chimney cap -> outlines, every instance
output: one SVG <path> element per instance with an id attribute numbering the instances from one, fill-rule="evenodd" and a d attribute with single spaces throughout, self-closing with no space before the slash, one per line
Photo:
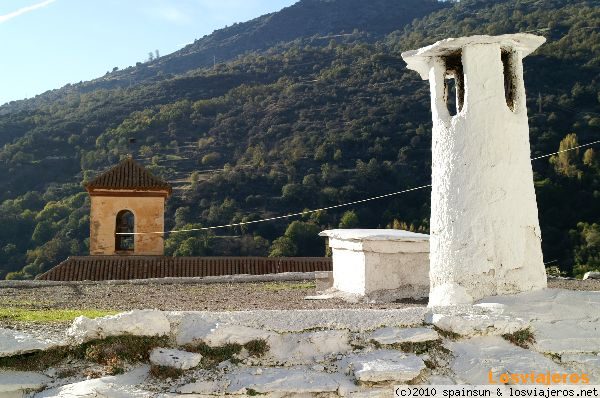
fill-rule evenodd
<path id="1" fill-rule="evenodd" d="M 482 35 L 444 39 L 433 44 L 416 50 L 406 51 L 401 54 L 409 69 L 417 71 L 425 81 L 428 77 L 429 61 L 431 58 L 444 56 L 457 52 L 470 45 L 485 44 L 499 44 L 501 47 L 521 51 L 523 58 L 534 51 L 546 41 L 544 37 L 526 33 L 517 33 L 494 36 Z"/>

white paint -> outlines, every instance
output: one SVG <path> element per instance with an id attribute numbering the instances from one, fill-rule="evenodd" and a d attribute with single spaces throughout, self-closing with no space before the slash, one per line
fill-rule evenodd
<path id="1" fill-rule="evenodd" d="M 227 391 L 230 394 L 244 394 L 249 390 L 253 390 L 259 393 L 286 393 L 295 395 L 299 394 L 322 393 L 333 393 L 338 390 L 340 383 L 335 376 L 320 372 L 316 372 L 306 367 L 295 367 L 293 368 L 272 368 L 264 369 L 262 373 L 258 375 L 251 370 L 247 369 L 236 370 L 227 377 L 230 381 Z"/>
<path id="2" fill-rule="evenodd" d="M 352 374 L 358 381 L 363 382 L 377 383 L 386 381 L 391 382 L 403 383 L 414 379 L 419 376 L 425 365 L 422 359 L 413 354 L 406 354 L 396 350 L 379 350 L 375 351 L 348 355 L 340 361 L 340 368 Z"/>
<path id="3" fill-rule="evenodd" d="M 428 376 L 427 383 L 430 385 L 455 385 L 456 381 L 451 378 L 447 376 L 441 375 L 433 375 L 429 377 Z"/>
<path id="4" fill-rule="evenodd" d="M 0 288 L 16 288 L 31 287 L 36 288 L 58 286 L 68 286 L 105 285 L 111 286 L 126 285 L 176 285 L 199 284 L 197 285 L 210 284 L 249 283 L 278 281 L 306 281 L 315 279 L 315 272 L 282 272 L 284 273 L 257 275 L 243 274 L 197 277 L 176 277 L 154 278 L 122 280 L 88 281 L 62 281 L 40 280 L 0 280 Z"/>
<path id="5" fill-rule="evenodd" d="M 149 359 L 151 363 L 155 365 L 169 367 L 183 370 L 187 370 L 198 366 L 202 358 L 202 355 L 195 353 L 172 349 L 164 348 L 156 348 L 151 351 Z"/>
<path id="6" fill-rule="evenodd" d="M 36 398 L 71 398 L 75 397 L 82 398 L 147 398 L 156 394 L 142 389 L 148 377 L 149 366 L 142 366 L 124 374 L 116 376 L 108 376 L 95 379 L 86 380 L 43 391 L 35 395 Z"/>
<path id="7" fill-rule="evenodd" d="M 443 354 L 435 350 L 420 356 L 403 353 L 398 350 L 374 350 L 373 344 L 364 344 L 373 338 L 383 344 L 410 341 L 426 341 L 439 337 L 433 330 L 421 327 L 399 328 L 404 324 L 415 326 L 421 325 L 425 317 L 425 308 L 398 310 L 352 310 L 266 311 L 165 313 L 172 325 L 171 336 L 176 337 L 180 333 L 190 341 L 201 341 L 206 338 L 216 345 L 229 342 L 242 343 L 261 335 L 265 336 L 270 348 L 261 358 L 250 357 L 245 349 L 239 357 L 243 362 L 237 366 L 226 360 L 210 371 L 197 368 L 186 370 L 182 378 L 169 381 L 148 377 L 148 367 L 142 367 L 125 375 L 75 382 L 85 376 L 79 373 L 68 380 L 57 379 L 48 383 L 51 388 L 35 396 L 44 397 L 94 397 L 179 396 L 174 392 L 203 395 L 242 394 L 250 388 L 277 398 L 300 392 L 306 395 L 364 397 L 389 395 L 389 388 L 379 385 L 374 389 L 371 383 L 402 383 L 415 379 L 422 383 L 435 384 L 487 384 L 489 369 L 496 375 L 501 373 L 560 372 L 587 372 L 593 383 L 600 383 L 600 334 L 600 320 L 597 310 L 600 306 L 600 292 L 570 291 L 555 288 L 506 296 L 496 296 L 485 299 L 476 304 L 431 308 L 426 316 L 431 322 L 438 315 L 437 325 L 466 335 L 488 334 L 454 341 L 442 340 L 452 354 Z M 533 331 L 537 343 L 529 349 L 522 349 L 493 334 L 509 333 L 527 326 Z M 103 328 L 111 330 L 122 321 L 120 317 L 104 318 Z M 424 371 L 424 360 L 432 360 L 440 366 L 431 371 Z M 544 356 L 545 352 L 560 353 L 561 364 Z M 169 358 L 180 360 L 185 353 L 175 353 Z M 49 370 L 46 375 L 54 378 L 57 372 Z M 314 327 L 327 329 L 319 331 L 305 331 Z M 67 382 L 71 383 L 61 387 L 53 387 Z"/>
<path id="8" fill-rule="evenodd" d="M 589 374 L 590 380 L 590 384 L 600 384 L 600 354 L 596 353 L 591 354 L 565 354 L 561 355 L 561 361 L 565 366 L 572 367 L 583 373 Z"/>
<path id="9" fill-rule="evenodd" d="M 49 341 L 37 339 L 25 333 L 9 329 L 0 328 L 0 357 L 12 356 L 52 348 L 58 344 Z"/>
<path id="10" fill-rule="evenodd" d="M 323 231 L 320 235 L 329 237 L 329 245 L 332 249 L 333 259 L 333 288 L 341 292 L 364 296 L 388 297 L 391 299 L 426 296 L 429 288 L 428 264 L 429 240 L 427 235 L 392 229 L 340 229 Z"/>
<path id="11" fill-rule="evenodd" d="M 426 321 L 442 330 L 455 333 L 464 336 L 493 335 L 500 335 L 513 333 L 519 330 L 525 329 L 530 326 L 529 322 L 521 318 L 502 314 L 503 310 L 494 307 L 468 306 L 460 306 L 456 307 L 447 307 L 437 308 L 426 316 Z"/>
<path id="12" fill-rule="evenodd" d="M 276 333 L 262 329 L 242 325 L 219 322 L 215 322 L 208 319 L 188 316 L 183 318 L 178 329 L 176 340 L 179 345 L 183 345 L 193 343 L 203 342 L 212 347 L 222 346 L 230 343 L 234 343 L 243 345 L 252 340 L 268 340 L 269 338 L 277 335 Z"/>
<path id="13" fill-rule="evenodd" d="M 541 249 L 541 238 L 530 158 L 529 135 L 522 67 L 522 59 L 544 42 L 545 38 L 527 34 L 495 36 L 477 36 L 444 40 L 427 47 L 402 54 L 410 69 L 418 71 L 423 79 L 430 79 L 433 120 L 430 279 L 430 306 L 470 303 L 486 296 L 508 294 L 546 288 L 546 278 Z M 464 103 L 461 111 L 451 117 L 444 99 L 446 68 L 443 56 L 461 51 L 464 76 Z M 514 111 L 507 106 L 504 93 L 504 77 L 501 49 L 510 51 L 515 85 Z"/>
<path id="14" fill-rule="evenodd" d="M 511 296 L 502 296 L 486 298 L 480 302 L 484 305 L 494 305 L 501 308 L 503 315 L 515 318 L 520 318 L 530 323 L 536 339 L 534 347 L 536 351 L 561 354 L 565 353 L 600 352 L 600 319 L 599 315 L 600 301 L 600 292 L 586 291 L 577 291 L 558 289 L 547 289 L 539 291 L 522 293 Z"/>
<path id="15" fill-rule="evenodd" d="M 558 365 L 548 358 L 538 353 L 518 347 L 497 336 L 483 336 L 455 342 L 449 342 L 444 345 L 453 352 L 454 358 L 451 364 L 452 369 L 458 378 L 459 384 L 490 384 L 489 374 L 491 370 L 496 382 L 501 373 L 518 374 L 529 374 L 535 372 L 545 374 L 546 372 L 569 373 L 566 369 Z"/>
<path id="16" fill-rule="evenodd" d="M 22 397 L 26 391 L 33 391 L 41 389 L 48 384 L 51 380 L 49 377 L 35 372 L 22 372 L 18 371 L 0 370 L 0 396 L 8 398 L 13 397 Z"/>
<path id="17" fill-rule="evenodd" d="M 291 333 L 281 334 L 267 330 L 235 324 L 216 322 L 209 322 L 203 318 L 191 317 L 185 317 L 180 324 L 176 336 L 176 340 L 179 345 L 202 342 L 212 347 L 222 346 L 229 343 L 242 345 L 254 340 L 266 340 L 270 350 L 262 358 L 247 358 L 246 360 L 256 364 L 279 364 L 292 365 L 307 364 L 323 360 L 328 355 L 348 352 L 352 348 L 349 344 L 350 337 L 348 331 L 342 330 L 334 330 L 300 333 Z"/>
<path id="18" fill-rule="evenodd" d="M 126 335 L 147 336 L 162 336 L 170 333 L 170 323 L 166 316 L 163 312 L 156 310 L 136 310 L 118 314 L 94 319 L 81 316 L 75 319 L 72 325 L 67 331 L 67 336 L 76 342 L 81 343 L 95 339 L 104 338 L 110 336 Z"/>
<path id="19" fill-rule="evenodd" d="M 166 313 L 174 326 L 173 331 L 179 344 L 190 340 L 185 335 L 189 333 L 193 334 L 195 329 L 208 327 L 215 323 L 244 326 L 271 331 L 284 333 L 289 332 L 300 332 L 312 329 L 331 329 L 346 330 L 357 332 L 374 330 L 382 326 L 394 326 L 403 327 L 414 326 L 422 324 L 427 309 L 423 307 L 414 307 L 410 308 L 378 310 L 347 309 L 291 310 L 261 310 L 226 312 L 211 312 L 207 311 L 191 312 L 174 312 Z"/>
<path id="20" fill-rule="evenodd" d="M 203 380 L 192 383 L 186 384 L 177 389 L 177 392 L 183 394 L 190 394 L 213 395 L 223 395 L 229 384 L 229 380 Z"/>
<path id="21" fill-rule="evenodd" d="M 350 337 L 348 331 L 334 330 L 301 333 L 293 333 L 281 335 L 268 340 L 270 349 L 265 358 L 259 358 L 257 361 L 262 364 L 268 363 L 273 364 L 284 364 L 288 366 L 292 365 L 311 364 L 322 361 L 334 355 L 348 353 L 352 348 L 349 343 Z"/>
<path id="22" fill-rule="evenodd" d="M 386 345 L 410 342 L 415 343 L 437 340 L 441 338 L 435 330 L 428 328 L 403 328 L 385 327 L 377 330 L 370 334 L 368 339 L 376 341 L 377 343 Z"/>

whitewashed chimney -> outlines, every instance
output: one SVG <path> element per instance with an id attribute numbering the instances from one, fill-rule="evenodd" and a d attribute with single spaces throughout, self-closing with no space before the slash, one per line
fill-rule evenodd
<path id="1" fill-rule="evenodd" d="M 530 157 L 529 133 L 523 76 L 522 59 L 544 43 L 545 38 L 529 34 L 513 34 L 498 36 L 477 36 L 445 39 L 430 46 L 401 54 L 409 68 L 419 72 L 422 78 L 430 81 L 433 125 L 432 140 L 432 183 L 430 241 L 430 289 L 429 306 L 451 305 L 469 303 L 487 296 L 509 294 L 545 288 L 547 284 L 541 248 L 541 237 Z M 448 92 L 454 83 L 456 93 L 453 101 Z"/>

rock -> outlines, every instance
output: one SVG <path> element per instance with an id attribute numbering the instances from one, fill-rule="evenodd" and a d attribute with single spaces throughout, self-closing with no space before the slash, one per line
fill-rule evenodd
<path id="1" fill-rule="evenodd" d="M 242 345 L 254 340 L 268 340 L 279 335 L 277 333 L 249 327 L 236 325 L 225 325 L 217 323 L 210 331 L 207 335 L 200 339 L 212 347 L 222 346 L 229 343 L 236 343 Z"/>
<path id="2" fill-rule="evenodd" d="M 456 383 L 453 379 L 447 376 L 441 375 L 433 375 L 429 377 L 428 376 L 427 383 L 430 385 L 455 385 Z"/>
<path id="3" fill-rule="evenodd" d="M 183 370 L 187 370 L 198 366 L 202 358 L 202 355 L 179 350 L 163 348 L 154 348 L 150 354 L 150 362 L 155 365 L 171 367 Z"/>
<path id="4" fill-rule="evenodd" d="M 600 272 L 598 271 L 590 271 L 585 273 L 582 279 L 584 280 L 591 279 L 600 279 Z"/>
<path id="5" fill-rule="evenodd" d="M 573 367 L 588 375 L 590 379 L 590 384 L 596 385 L 600 383 L 600 354 L 596 353 L 591 354 L 565 354 L 561 355 L 561 363 L 571 367 Z"/>
<path id="6" fill-rule="evenodd" d="M 481 336 L 455 342 L 449 342 L 444 345 L 453 352 L 454 358 L 451 364 L 451 368 L 458 378 L 457 383 L 462 384 L 470 384 L 477 385 L 490 383 L 488 372 L 492 371 L 494 381 L 498 382 L 499 375 L 503 373 L 515 374 L 519 373 L 529 374 L 533 371 L 545 374 L 546 372 L 570 373 L 565 369 L 548 358 L 536 352 L 518 347 L 497 336 Z"/>
<path id="7" fill-rule="evenodd" d="M 440 337 L 435 330 L 428 328 L 401 328 L 385 327 L 375 331 L 369 336 L 369 340 L 373 340 L 381 344 L 393 344 L 409 342 L 417 343 L 438 340 Z"/>
<path id="8" fill-rule="evenodd" d="M 226 324 L 219 322 L 210 322 L 201 318 L 191 317 L 185 317 L 180 324 L 176 337 L 176 340 L 179 345 L 183 345 L 202 341 L 211 347 L 222 346 L 229 343 L 245 344 L 250 341 L 260 339 L 265 340 L 277 336 L 277 333 L 269 331 L 241 325 Z"/>
<path id="9" fill-rule="evenodd" d="M 358 381 L 374 383 L 383 382 L 390 382 L 403 383 L 412 380 L 419 376 L 425 365 L 422 359 L 413 354 L 407 354 L 394 350 L 379 350 L 370 352 L 354 354 L 348 356 L 340 361 L 340 368 L 352 372 Z"/>
<path id="10" fill-rule="evenodd" d="M 594 319 L 590 318 L 585 320 L 569 320 L 549 322 L 533 322 L 536 341 L 534 344 L 534 349 L 540 352 L 562 354 L 567 353 L 600 352 L 600 322 L 598 318 Z"/>
<path id="11" fill-rule="evenodd" d="M 50 342 L 36 339 L 29 335 L 21 332 L 8 329 L 0 329 L 0 357 L 4 357 L 17 355 L 51 348 L 57 345 Z"/>
<path id="12" fill-rule="evenodd" d="M 102 398 L 145 398 L 157 395 L 142 388 L 148 377 L 149 366 L 142 366 L 131 371 L 121 375 L 115 376 L 110 376 L 87 380 L 58 387 L 42 391 L 34 396 L 37 398 L 65 398 L 82 397 L 89 398 L 93 397 Z"/>
<path id="13" fill-rule="evenodd" d="M 228 387 L 229 381 L 227 380 L 202 380 L 196 382 L 184 385 L 178 388 L 176 392 L 183 394 L 191 394 L 214 395 L 222 395 Z"/>
<path id="14" fill-rule="evenodd" d="M 82 316 L 76 318 L 71 326 L 67 331 L 67 336 L 76 342 L 81 343 L 110 336 L 126 335 L 147 336 L 162 336 L 170 333 L 170 322 L 162 311 L 154 310 L 134 310 L 115 315 L 92 319 Z"/>
<path id="15" fill-rule="evenodd" d="M 349 394 L 348 393 L 348 397 L 353 398 L 389 398 L 390 396 L 389 388 L 382 388 L 374 389 L 368 388 L 370 389 L 358 390 Z"/>
<path id="16" fill-rule="evenodd" d="M 292 333 L 278 336 L 268 340 L 270 347 L 269 354 L 261 361 L 265 362 L 284 363 L 288 365 L 311 364 L 324 360 L 327 356 L 346 353 L 352 349 L 349 343 L 349 335 L 348 331 L 331 330 L 326 331 L 322 331 L 302 333 Z"/>
<path id="17" fill-rule="evenodd" d="M 231 325 L 237 325 L 283 333 L 292 332 L 301 332 L 310 329 L 328 329 L 349 330 L 355 332 L 370 331 L 382 326 L 388 326 L 405 327 L 421 325 L 427 309 L 420 306 L 407 308 L 382 310 L 376 309 L 365 311 L 361 309 L 330 309 L 308 310 L 261 310 L 226 312 L 194 312 L 188 313 L 174 312 L 168 314 L 174 324 L 179 324 L 176 334 L 183 336 L 185 328 L 189 331 L 203 326 L 209 326 L 216 323 Z"/>
<path id="18" fill-rule="evenodd" d="M 230 381 L 229 387 L 227 389 L 227 394 L 244 394 L 252 390 L 257 393 L 263 394 L 276 393 L 301 394 L 318 393 L 333 393 L 337 391 L 340 385 L 340 381 L 334 376 L 326 373 L 316 372 L 304 367 L 295 367 L 291 368 L 266 368 L 261 375 L 255 375 L 250 369 L 240 369 L 227 376 Z"/>
<path id="19" fill-rule="evenodd" d="M 542 291 L 531 292 L 508 296 L 497 296 L 484 299 L 480 305 L 494 305 L 502 308 L 503 315 L 515 318 L 523 319 L 530 324 L 536 338 L 536 342 L 533 348 L 539 352 L 565 354 L 563 353 L 600 352 L 600 317 L 598 317 L 598 308 L 600 308 L 600 292 L 588 291 L 576 291 L 560 289 L 546 289 Z"/>
<path id="20" fill-rule="evenodd" d="M 50 378 L 42 374 L 34 372 L 9 371 L 3 370 L 0 373 L 0 396 L 5 397 L 22 397 L 24 392 L 32 390 L 39 390 L 52 380 Z"/>
<path id="21" fill-rule="evenodd" d="M 460 305 L 462 306 L 444 307 L 434 307 L 425 317 L 426 322 L 432 324 L 442 330 L 458 334 L 463 336 L 496 335 L 509 334 L 529 327 L 530 323 L 522 318 L 502 314 L 504 310 L 503 306 L 483 305 Z"/>
<path id="22" fill-rule="evenodd" d="M 329 300 L 335 298 L 336 298 L 336 296 L 332 294 L 321 294 L 323 295 L 306 296 L 305 295 L 304 300 Z"/>

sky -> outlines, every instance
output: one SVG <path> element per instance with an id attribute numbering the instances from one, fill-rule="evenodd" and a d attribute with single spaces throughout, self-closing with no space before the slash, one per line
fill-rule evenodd
<path id="1" fill-rule="evenodd" d="M 0 105 L 10 101 L 33 97 L 48 90 L 99 77 L 116 67 L 123 68 L 148 59 L 148 53 L 158 50 L 161 56 L 175 51 L 201 37 L 236 22 L 243 22 L 267 13 L 277 11 L 296 2 L 298 0 L 0 0 Z"/>

